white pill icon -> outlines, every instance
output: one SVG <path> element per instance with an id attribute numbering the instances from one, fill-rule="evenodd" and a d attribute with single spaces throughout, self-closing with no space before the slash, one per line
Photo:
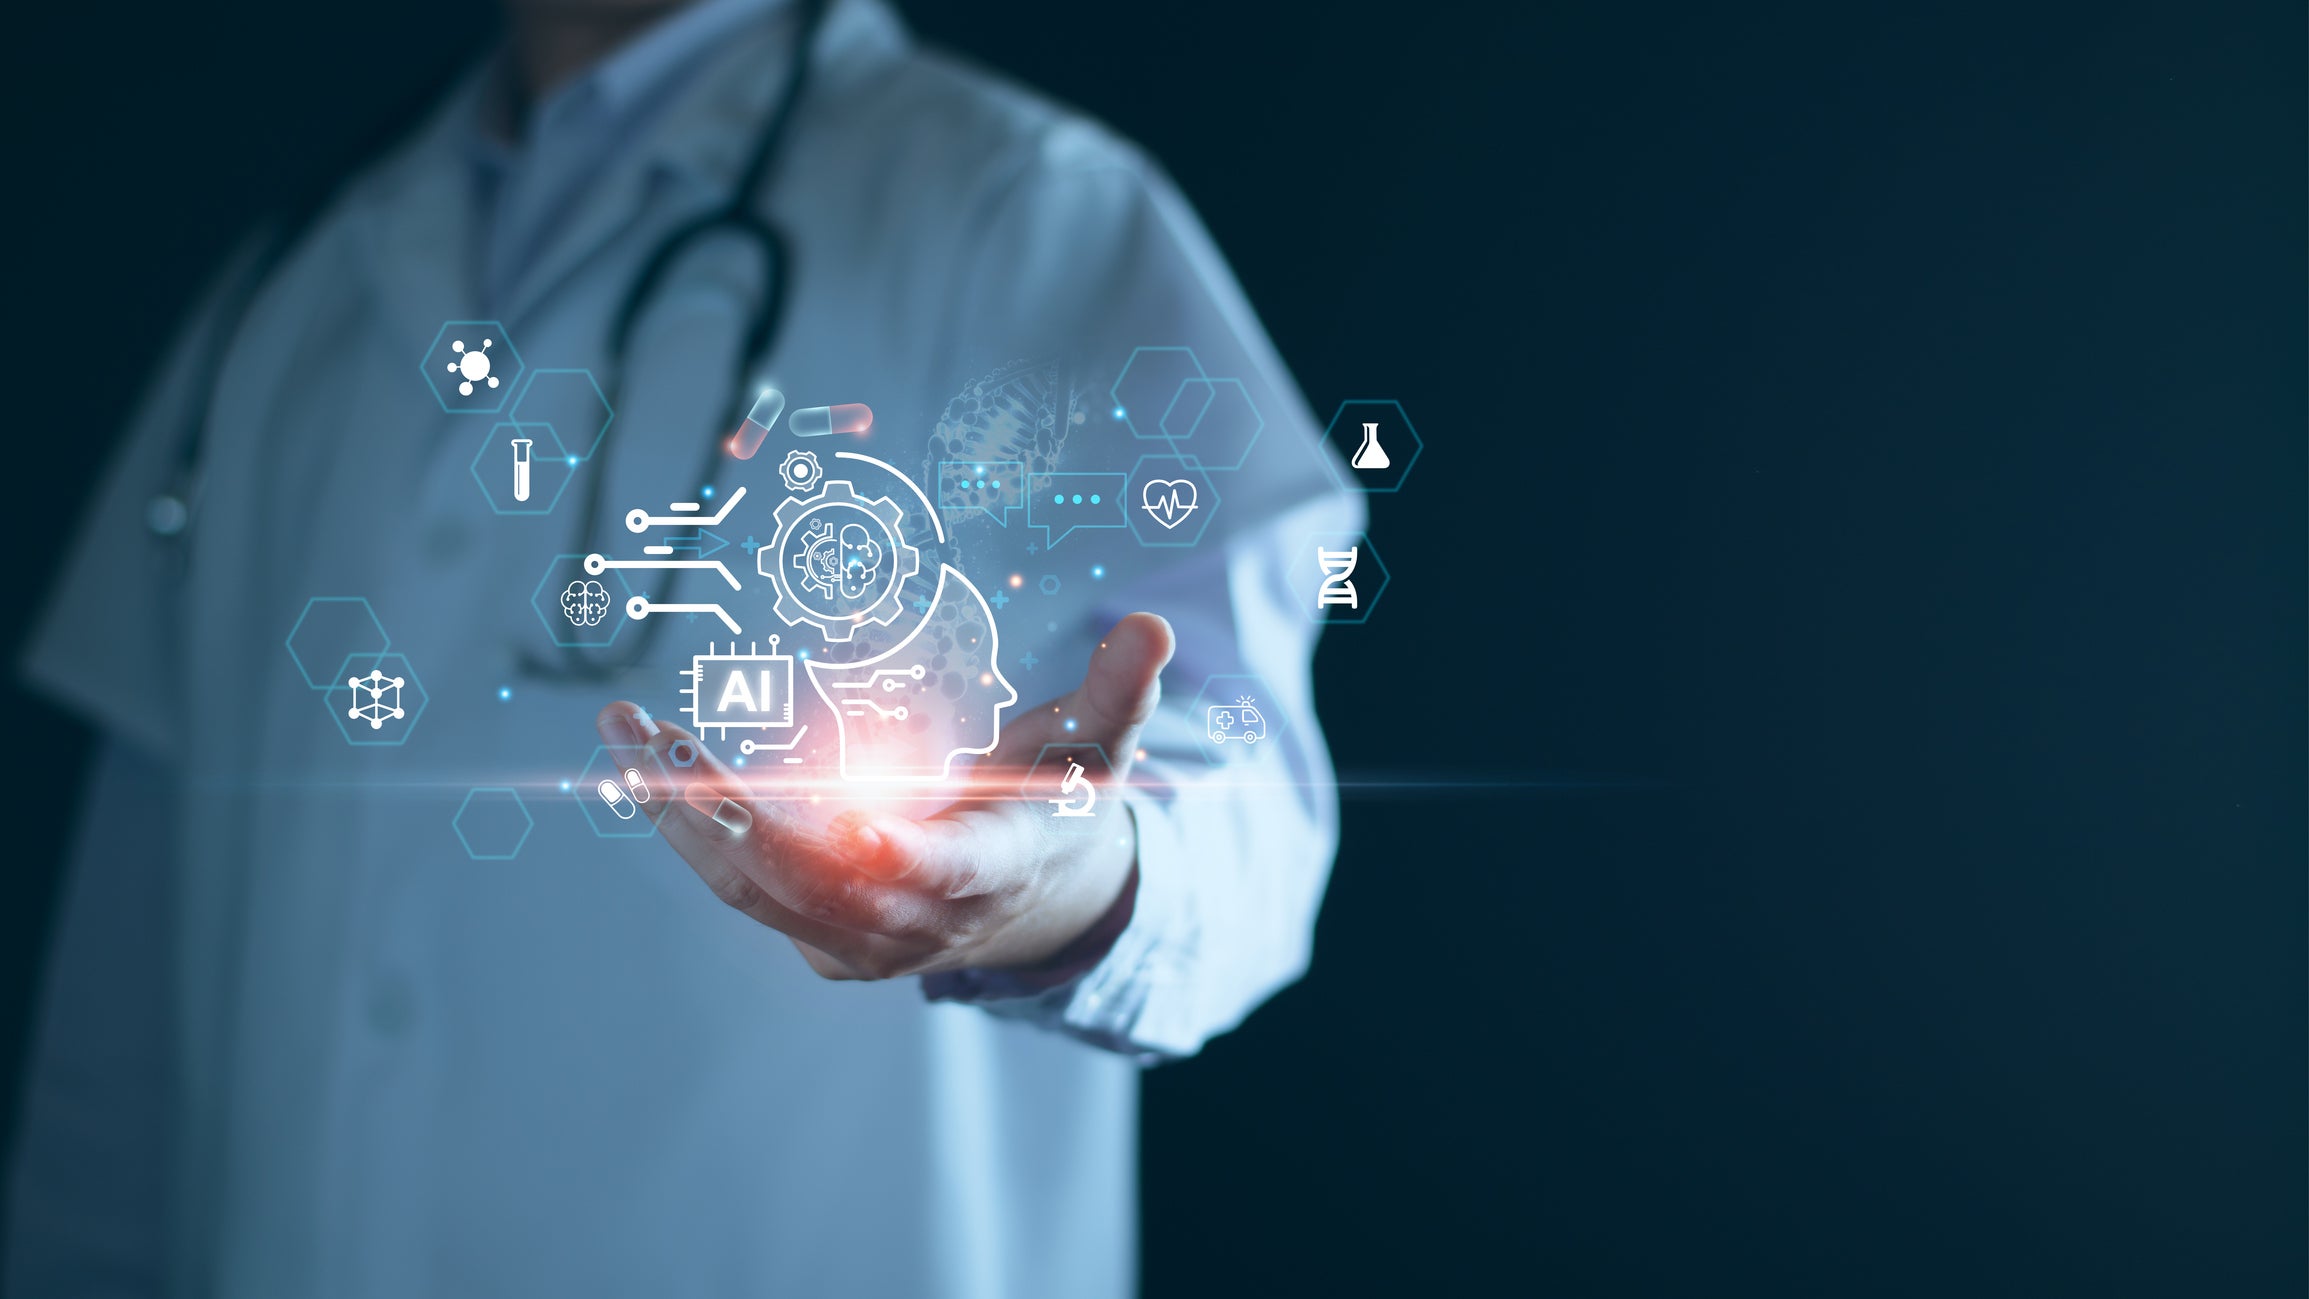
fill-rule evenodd
<path id="1" fill-rule="evenodd" d="M 638 810 L 636 805 L 615 780 L 603 779 L 598 784 L 597 791 L 602 799 L 614 813 L 622 819 L 632 819 Z"/>
<path id="2" fill-rule="evenodd" d="M 650 791 L 638 768 L 630 767 L 624 770 L 625 781 L 635 802 L 645 804 L 650 800 Z"/>

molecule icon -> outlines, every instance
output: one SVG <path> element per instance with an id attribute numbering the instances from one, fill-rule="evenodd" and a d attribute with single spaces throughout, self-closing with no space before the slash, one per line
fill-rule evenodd
<path id="1" fill-rule="evenodd" d="M 348 686 L 353 690 L 356 703 L 347 713 L 348 720 L 366 720 L 373 730 L 382 730 L 385 720 L 401 720 L 405 715 L 401 702 L 401 691 L 406 683 L 403 677 L 386 677 L 381 670 L 374 669 L 365 676 L 348 678 Z"/>
<path id="2" fill-rule="evenodd" d="M 470 351 L 462 339 L 453 340 L 452 350 L 460 354 L 459 359 L 446 364 L 448 370 L 461 376 L 458 388 L 460 395 L 471 397 L 475 384 L 485 382 L 487 387 L 494 389 L 500 386 L 500 379 L 493 374 L 488 349 L 493 345 L 493 339 L 484 338 L 479 349 Z"/>

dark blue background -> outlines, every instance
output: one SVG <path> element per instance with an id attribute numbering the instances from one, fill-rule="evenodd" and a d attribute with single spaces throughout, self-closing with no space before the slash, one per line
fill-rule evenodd
<path id="1" fill-rule="evenodd" d="M 1319 656 L 1326 719 L 1346 779 L 1422 786 L 1354 788 L 1313 976 L 1196 1060 L 1147 1079 L 1145 1277 L 1155 1295 L 1517 1290 L 1555 1294 L 2300 1294 L 2305 1270 L 2304 963 L 2304 14 L 2299 4 L 1829 7 L 1108 6 L 911 0 L 923 30 L 1108 119 L 1164 159 L 1204 214 L 1316 407 L 1374 393 L 1403 399 L 1429 448 L 1402 496 L 1377 501 L 1372 531 L 1396 578 L 1372 626 L 1333 632 Z M 196 281 L 282 180 L 318 174 L 487 36 L 472 1 L 386 7 L 181 6 L 125 21 L 109 7 L 41 6 L 18 17 L 4 90 L 16 129 L 13 449 L 49 476 L 18 485 L 10 516 L 23 555 L 62 534 L 143 371 Z M 16 1053 L 49 903 L 62 817 L 9 861 L 0 908 L 0 1043 Z M 83 742 L 64 719 L 8 688 L 14 783 L 62 806 Z M 7 622 L 15 644 L 37 579 L 26 572 Z"/>

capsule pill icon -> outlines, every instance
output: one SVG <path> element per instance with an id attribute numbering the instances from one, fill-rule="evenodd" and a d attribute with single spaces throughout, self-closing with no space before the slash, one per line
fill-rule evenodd
<path id="1" fill-rule="evenodd" d="M 873 416 L 870 407 L 863 404 L 842 404 L 830 406 L 796 409 L 788 419 L 789 429 L 794 436 L 805 438 L 831 435 L 864 433 L 871 427 Z"/>
<path id="2" fill-rule="evenodd" d="M 740 428 L 730 436 L 726 447 L 732 456 L 742 460 L 751 459 L 761 446 L 785 408 L 786 400 L 783 394 L 773 387 L 764 387 Z"/>
<path id="3" fill-rule="evenodd" d="M 620 819 L 633 819 L 638 808 L 616 781 L 602 778 L 597 787 L 598 795 Z"/>
<path id="4" fill-rule="evenodd" d="M 625 781 L 635 803 L 646 804 L 650 799 L 650 791 L 638 768 L 629 767 L 624 770 Z"/>

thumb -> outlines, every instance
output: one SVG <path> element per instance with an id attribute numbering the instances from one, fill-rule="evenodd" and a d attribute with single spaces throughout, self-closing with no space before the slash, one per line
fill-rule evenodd
<path id="1" fill-rule="evenodd" d="M 1152 716 L 1161 698 L 1160 673 L 1175 653 L 1176 635 L 1166 619 L 1141 611 L 1124 617 L 1105 637 L 1093 655 L 1081 687 L 1059 703 L 1057 712 L 1042 714 L 1059 734 L 1044 742 L 1063 739 L 1099 744 L 1106 752 L 1118 780 L 1130 764 L 1141 730 Z M 1064 725 L 1069 719 L 1075 724 L 1070 731 Z"/>

